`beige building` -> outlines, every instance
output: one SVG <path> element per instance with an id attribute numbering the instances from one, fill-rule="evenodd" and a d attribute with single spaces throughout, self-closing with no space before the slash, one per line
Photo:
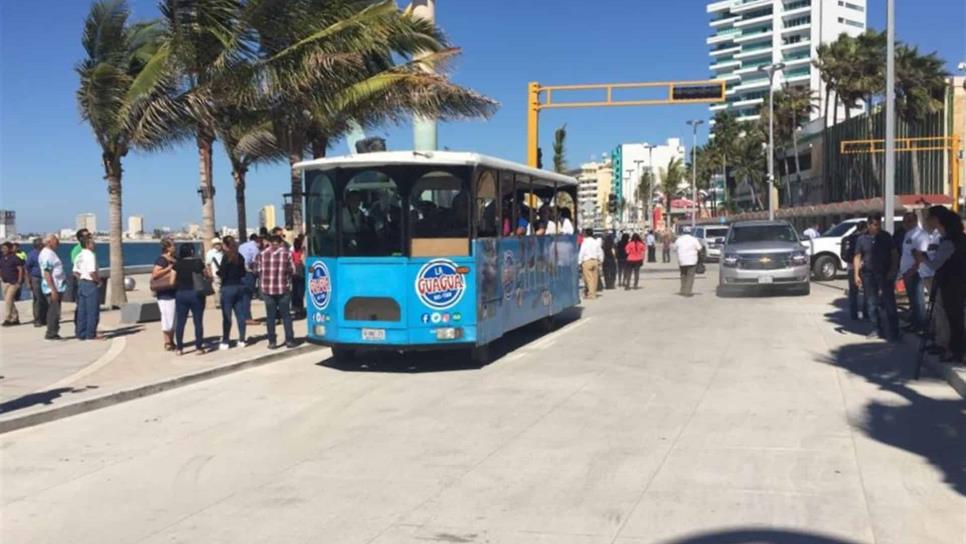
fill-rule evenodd
<path id="1" fill-rule="evenodd" d="M 271 230 L 277 226 L 276 213 L 276 209 L 274 205 L 266 205 L 259 210 L 259 224 L 260 228 L 265 228 Z"/>
<path id="2" fill-rule="evenodd" d="M 127 234 L 129 238 L 135 238 L 141 236 L 144 232 L 144 223 L 143 216 L 133 215 L 129 216 L 128 223 L 128 232 Z"/>
<path id="3" fill-rule="evenodd" d="M 92 233 L 97 233 L 96 222 L 96 215 L 93 213 L 81 213 L 76 216 L 75 224 L 76 230 L 86 229 Z"/>
<path id="4" fill-rule="evenodd" d="M 577 204 L 579 223 L 583 227 L 594 226 L 603 227 L 609 225 L 609 216 L 607 209 L 608 196 L 613 190 L 613 171 L 610 161 L 592 162 L 581 164 L 579 171 L 574 174 L 579 183 L 578 188 L 578 200 Z"/>

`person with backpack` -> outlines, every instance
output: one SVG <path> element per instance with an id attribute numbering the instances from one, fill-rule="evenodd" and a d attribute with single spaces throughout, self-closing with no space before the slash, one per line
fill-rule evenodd
<path id="1" fill-rule="evenodd" d="M 854 258 L 855 246 L 858 238 L 866 233 L 868 224 L 864 221 L 860 221 L 857 226 L 854 232 L 842 240 L 840 252 L 840 256 L 846 264 L 848 277 L 848 295 L 849 313 L 850 317 L 854 322 L 863 319 L 865 305 L 861 290 L 855 281 L 854 272 Z"/>

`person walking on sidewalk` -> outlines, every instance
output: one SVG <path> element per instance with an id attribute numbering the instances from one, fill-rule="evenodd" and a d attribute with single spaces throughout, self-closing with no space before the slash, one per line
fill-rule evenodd
<path id="1" fill-rule="evenodd" d="M 607 234 L 604 238 L 602 244 L 603 257 L 602 268 L 602 273 L 604 280 L 605 289 L 610 290 L 615 288 L 615 283 L 617 272 L 617 257 L 616 246 L 613 234 Z"/>
<path id="2" fill-rule="evenodd" d="M 594 236 L 593 230 L 589 228 L 585 230 L 584 237 L 579 249 L 578 260 L 584 281 L 586 294 L 586 299 L 595 299 L 597 295 L 600 268 L 600 264 L 603 260 L 603 252 L 602 245 L 599 239 Z"/>
<path id="3" fill-rule="evenodd" d="M 895 297 L 895 279 L 899 264 L 898 253 L 891 234 L 883 230 L 881 214 L 875 213 L 867 218 L 867 233 L 857 239 L 853 264 L 856 284 L 863 290 L 866 301 L 866 315 L 876 329 L 879 336 L 890 341 L 898 341 L 900 337 L 898 322 L 898 315 Z"/>
<path id="4" fill-rule="evenodd" d="M 176 324 L 176 355 L 183 355 L 184 343 L 184 334 L 189 312 L 192 317 L 194 328 L 196 355 L 203 355 L 206 351 L 204 344 L 204 334 L 203 321 L 205 305 L 205 296 L 196 289 L 195 275 L 210 277 L 210 273 L 202 260 L 196 257 L 194 243 L 182 243 L 178 250 L 178 259 L 174 266 L 176 291 L 175 296 Z"/>
<path id="5" fill-rule="evenodd" d="M 691 235 L 691 229 L 688 227 L 684 229 L 683 234 L 676 239 L 674 243 L 674 247 L 677 254 L 677 258 L 680 271 L 680 278 L 681 284 L 679 294 L 686 297 L 693 297 L 693 286 L 696 268 L 699 260 L 699 255 L 703 248 L 701 244 L 695 237 Z"/>
<path id="6" fill-rule="evenodd" d="M 56 252 L 59 245 L 59 238 L 55 235 L 48 235 L 46 244 L 39 254 L 38 260 L 43 276 L 42 291 L 47 300 L 48 304 L 45 339 L 53 341 L 63 340 L 59 334 L 62 298 L 67 288 L 66 276 L 62 262 Z"/>
<path id="7" fill-rule="evenodd" d="M 630 236 L 627 232 L 622 233 L 618 242 L 616 245 L 617 263 L 617 284 L 622 286 L 626 283 L 627 269 L 627 255 L 626 248 L 630 241 Z"/>
<path id="8" fill-rule="evenodd" d="M 2 326 L 7 327 L 20 324 L 19 315 L 16 306 L 17 295 L 24 281 L 25 276 L 24 263 L 15 253 L 13 244 L 5 241 L 2 245 L 2 255 L 0 255 L 0 280 L 2 284 L 4 300 L 4 318 Z"/>
<path id="9" fill-rule="evenodd" d="M 849 312 L 850 318 L 854 321 L 858 321 L 861 313 L 864 317 L 865 309 L 864 297 L 860 289 L 855 281 L 854 264 L 855 249 L 858 238 L 867 232 L 867 223 L 861 220 L 856 226 L 855 231 L 844 239 L 843 239 L 840 250 L 840 256 L 846 264 L 848 277 L 848 294 Z"/>
<path id="10" fill-rule="evenodd" d="M 73 274 L 77 280 L 78 294 L 76 305 L 75 335 L 78 340 L 92 340 L 98 338 L 97 331 L 100 309 L 99 292 L 100 280 L 97 269 L 93 237 L 88 237 L 80 242 L 82 249 L 75 260 Z"/>
<path id="11" fill-rule="evenodd" d="M 39 255 L 44 246 L 43 240 L 37 237 L 33 241 L 33 249 L 28 253 L 25 264 L 25 271 L 32 295 L 33 323 L 35 327 L 43 327 L 46 323 L 47 301 L 43 293 L 41 286 L 43 278 L 39 263 Z"/>
<path id="12" fill-rule="evenodd" d="M 237 324 L 239 336 L 238 343 L 247 347 L 251 345 L 246 336 L 246 317 L 244 305 L 245 298 L 243 280 L 246 273 L 246 269 L 243 257 L 239 254 L 237 244 L 232 236 L 226 236 L 223 241 L 224 253 L 218 269 L 218 274 L 221 280 L 220 305 L 222 316 L 222 340 L 219 347 L 223 350 L 230 348 L 230 339 L 233 313 Z"/>
<path id="13" fill-rule="evenodd" d="M 631 287 L 631 278 L 633 275 L 633 288 L 638 289 L 640 270 L 644 260 L 644 255 L 647 250 L 646 246 L 639 234 L 635 233 L 626 247 L 627 261 L 625 277 L 623 288 L 628 291 Z"/>
<path id="14" fill-rule="evenodd" d="M 245 314 L 247 324 L 251 325 L 258 324 L 253 319 L 251 311 L 251 303 L 255 293 L 257 280 L 253 271 L 254 261 L 261 250 L 261 239 L 259 235 L 253 233 L 247 242 L 241 244 L 238 249 L 241 256 L 243 257 L 247 271 L 243 281 L 243 307 Z"/>
<path id="15" fill-rule="evenodd" d="M 918 262 L 915 258 L 914 251 L 924 252 L 928 251 L 929 243 L 929 234 L 919 226 L 918 217 L 914 212 L 906 212 L 903 216 L 903 225 L 905 229 L 905 234 L 901 246 L 901 252 L 899 268 L 899 276 L 903 278 L 905 288 L 909 301 L 910 310 L 908 319 L 909 325 L 904 329 L 910 332 L 918 332 L 926 329 L 926 315 L 925 292 Z"/>
<path id="16" fill-rule="evenodd" d="M 254 270 L 259 279 L 261 292 L 265 304 L 266 314 L 266 323 L 269 343 L 267 348 L 274 349 L 278 348 L 276 332 L 276 320 L 280 318 L 282 322 L 285 336 L 285 346 L 291 348 L 296 346 L 290 310 L 291 296 L 291 280 L 294 270 L 291 253 L 277 234 L 270 237 L 270 244 L 254 260 Z"/>
<path id="17" fill-rule="evenodd" d="M 645 236 L 644 241 L 647 247 L 647 262 L 652 263 L 656 263 L 656 244 L 657 242 L 656 237 L 653 231 L 649 230 Z"/>
<path id="18" fill-rule="evenodd" d="M 671 254 L 673 243 L 673 239 L 671 235 L 670 231 L 666 230 L 661 233 L 662 251 L 662 263 L 671 263 Z"/>
<path id="19" fill-rule="evenodd" d="M 171 287 L 153 289 L 159 309 L 164 347 L 165 351 L 174 351 L 176 347 L 174 341 L 174 333 L 176 318 L 176 286 L 169 277 L 167 284 Z M 174 267 L 176 260 L 174 243 L 169 238 L 163 238 L 161 242 L 161 254 L 154 264 L 151 275 L 151 280 L 157 280 L 175 274 Z"/>

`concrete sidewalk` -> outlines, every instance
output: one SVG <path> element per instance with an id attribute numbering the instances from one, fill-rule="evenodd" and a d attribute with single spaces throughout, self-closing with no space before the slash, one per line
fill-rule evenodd
<path id="1" fill-rule="evenodd" d="M 36 328 L 29 324 L 0 329 L 0 344 L 3 348 L 0 364 L 0 432 L 48 421 L 178 386 L 190 382 L 300 353 L 312 348 L 306 345 L 293 349 L 267 350 L 266 326 L 261 324 L 248 327 L 247 335 L 258 342 L 250 347 L 236 346 L 229 350 L 215 351 L 199 356 L 195 353 L 193 329 L 190 322 L 185 333 L 185 356 L 179 356 L 164 350 L 159 322 L 131 325 L 120 325 L 120 310 L 102 312 L 100 330 L 105 336 L 105 340 L 77 341 L 74 336 L 74 303 L 65 303 L 63 308 L 61 334 L 66 340 L 55 342 L 44 341 L 45 328 Z M 204 315 L 205 340 L 209 348 L 217 347 L 222 334 L 221 311 L 209 306 Z M 264 317 L 264 305 L 256 300 L 253 304 L 254 318 Z M 304 338 L 304 319 L 295 322 L 296 338 Z M 144 300 L 151 293 L 130 293 L 129 300 Z M 21 313 L 23 321 L 31 315 L 28 302 Z M 233 320 L 232 339 L 237 339 L 238 333 Z M 281 338 L 284 333 L 279 323 L 277 332 Z"/>

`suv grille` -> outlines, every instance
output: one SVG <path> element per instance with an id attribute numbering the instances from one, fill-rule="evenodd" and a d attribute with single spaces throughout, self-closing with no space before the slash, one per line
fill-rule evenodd
<path id="1" fill-rule="evenodd" d="M 744 256 L 739 256 L 738 268 L 749 270 L 771 270 L 787 268 L 790 266 L 789 261 L 790 257 L 790 253 L 769 253 L 765 254 L 760 254 Z"/>

